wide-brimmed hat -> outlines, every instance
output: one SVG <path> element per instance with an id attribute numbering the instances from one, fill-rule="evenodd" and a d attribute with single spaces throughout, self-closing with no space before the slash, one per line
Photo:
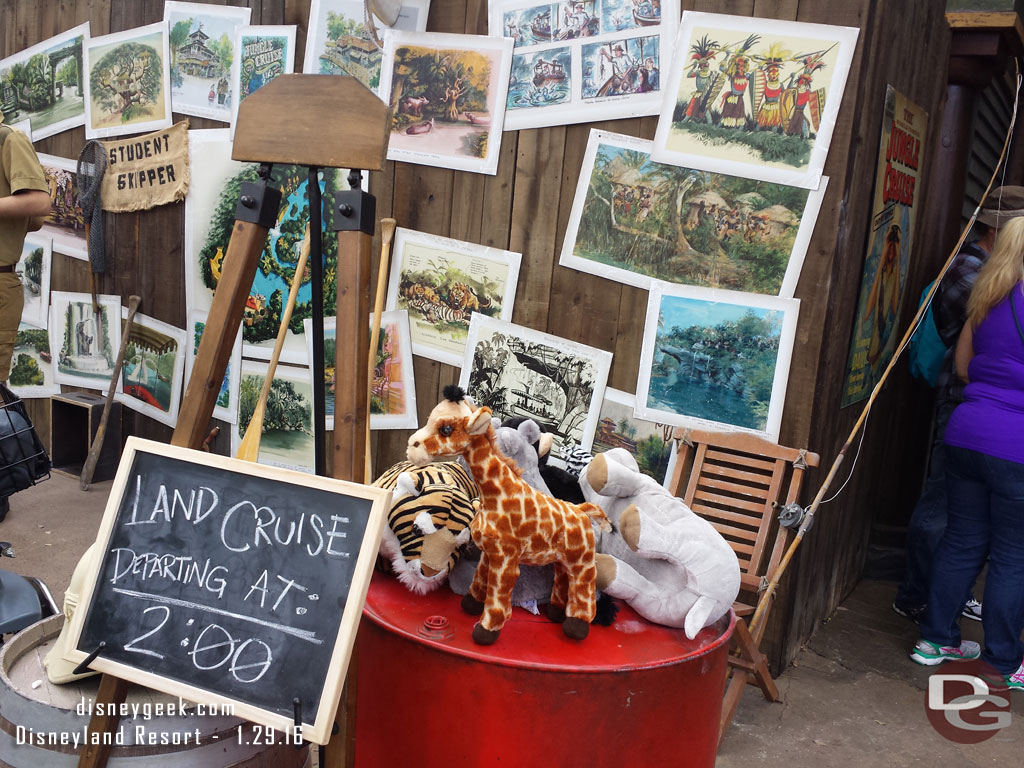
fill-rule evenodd
<path id="1" fill-rule="evenodd" d="M 1007 185 L 992 190 L 986 200 L 977 218 L 978 222 L 994 227 L 1002 225 L 1012 218 L 1024 216 L 1024 186 L 1013 186 Z"/>

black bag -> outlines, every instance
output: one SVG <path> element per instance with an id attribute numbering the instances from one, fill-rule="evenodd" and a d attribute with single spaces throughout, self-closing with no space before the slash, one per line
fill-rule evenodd
<path id="1" fill-rule="evenodd" d="M 21 399 L 4 384 L 0 383 L 0 477 L 0 498 L 5 498 L 50 477 L 51 462 L 29 419 Z"/>

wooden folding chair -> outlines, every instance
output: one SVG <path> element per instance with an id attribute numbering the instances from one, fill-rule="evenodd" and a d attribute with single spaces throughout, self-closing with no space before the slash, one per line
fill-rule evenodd
<path id="1" fill-rule="evenodd" d="M 737 555 L 741 569 L 741 592 L 733 606 L 737 617 L 732 656 L 728 657 L 732 675 L 724 698 L 719 739 L 723 737 L 733 718 L 747 682 L 758 685 L 768 700 L 777 701 L 780 695 L 768 669 L 766 657 L 759 649 L 768 617 L 767 605 L 758 625 L 749 628 L 746 619 L 754 613 L 759 598 L 779 564 L 793 533 L 776 522 L 778 507 L 797 502 L 805 469 L 819 465 L 819 456 L 806 450 L 784 447 L 750 434 L 714 432 L 678 427 L 672 435 L 677 442 L 677 460 L 669 488 L 695 512 L 709 521 L 730 543 Z M 688 479 L 683 490 L 684 477 Z"/>

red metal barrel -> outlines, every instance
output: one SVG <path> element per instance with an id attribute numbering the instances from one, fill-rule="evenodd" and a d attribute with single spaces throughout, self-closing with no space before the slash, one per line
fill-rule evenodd
<path id="1" fill-rule="evenodd" d="M 613 627 L 592 626 L 589 636 L 580 643 L 565 638 L 559 625 L 516 608 L 496 644 L 485 648 L 472 643 L 471 633 L 475 618 L 460 611 L 459 599 L 445 587 L 427 596 L 413 595 L 392 578 L 378 573 L 371 582 L 358 639 L 356 765 L 365 768 L 412 765 L 422 768 L 464 768 L 499 765 L 505 768 L 663 766 L 667 768 L 710 768 L 714 765 L 729 643 L 735 622 L 732 613 L 690 641 L 682 631 L 648 623 L 623 604 Z"/>

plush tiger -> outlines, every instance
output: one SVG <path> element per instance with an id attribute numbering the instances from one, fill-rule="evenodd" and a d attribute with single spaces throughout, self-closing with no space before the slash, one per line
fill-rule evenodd
<path id="1" fill-rule="evenodd" d="M 442 584 L 461 556 L 462 546 L 470 540 L 469 525 L 479 507 L 479 491 L 470 473 L 458 462 L 437 462 L 419 468 L 409 462 L 400 462 L 383 473 L 373 484 L 393 491 L 392 507 L 388 514 L 388 523 L 381 540 L 380 553 L 390 561 L 393 570 L 402 584 L 417 594 L 426 594 Z"/>

